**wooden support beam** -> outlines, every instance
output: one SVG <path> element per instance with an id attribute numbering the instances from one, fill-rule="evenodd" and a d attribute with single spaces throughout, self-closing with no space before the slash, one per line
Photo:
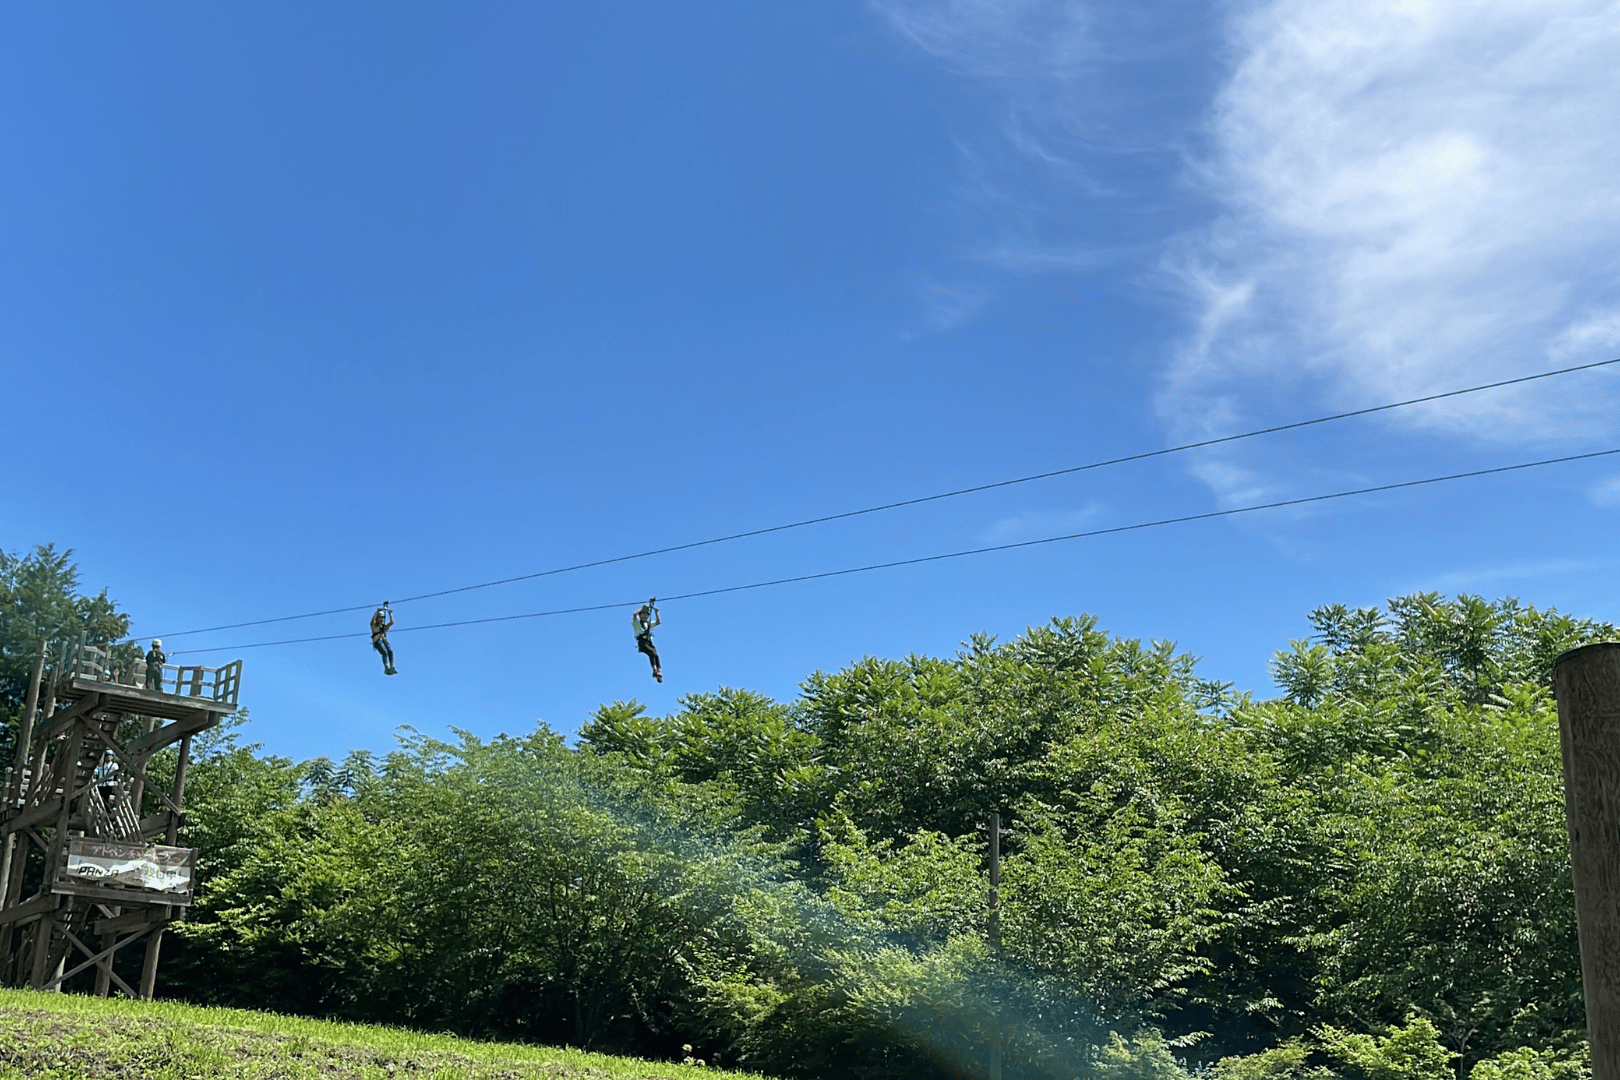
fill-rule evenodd
<path id="1" fill-rule="evenodd" d="M 48 745 L 42 742 L 36 746 L 31 758 L 27 779 L 27 788 L 18 802 L 20 807 L 25 808 L 35 805 L 46 799 L 56 789 L 55 768 L 46 769 L 45 756 Z"/>
<path id="2" fill-rule="evenodd" d="M 178 811 L 179 805 L 183 803 L 192 736 L 188 733 L 182 740 L 177 763 L 172 794 L 169 805 Z M 180 816 L 177 812 L 169 823 L 166 833 L 166 843 L 171 846 L 177 844 Z"/>
<path id="3" fill-rule="evenodd" d="M 33 826 L 47 821 L 59 815 L 64 808 L 64 800 L 57 798 L 30 810 L 25 811 L 5 822 L 3 828 L 6 833 L 11 833 L 30 830 Z"/>
<path id="4" fill-rule="evenodd" d="M 120 889 L 90 884 L 76 884 L 58 880 L 50 883 L 50 893 L 73 896 L 108 904 L 155 904 L 184 907 L 192 903 L 193 899 L 190 895 L 132 889 Z"/>
<path id="5" fill-rule="evenodd" d="M 110 958 L 105 965 L 97 964 L 94 993 L 97 998 L 105 998 L 109 996 L 112 971 Z M 103 936 L 97 940 L 101 948 L 109 952 L 116 947 L 116 939 Z"/>
<path id="6" fill-rule="evenodd" d="M 51 937 L 56 921 L 50 912 L 41 916 L 36 924 L 33 945 L 31 970 L 29 984 L 32 989 L 43 989 L 47 976 Z"/>
<path id="7" fill-rule="evenodd" d="M 0 925 L 21 921 L 44 912 L 54 910 L 59 902 L 54 894 L 44 893 L 0 912 Z"/>
<path id="8" fill-rule="evenodd" d="M 94 932 L 99 935 L 120 933 L 137 927 L 150 928 L 172 921 L 166 913 L 170 909 L 166 906 L 145 908 L 109 918 L 98 920 L 94 925 Z"/>
<path id="9" fill-rule="evenodd" d="M 166 810 L 141 819 L 139 823 L 139 833 L 143 839 L 157 832 L 162 832 L 166 835 L 171 825 L 171 821 L 175 816 L 173 812 Z M 184 825 L 184 817 L 181 813 L 180 820 L 174 825 Z"/>
<path id="10" fill-rule="evenodd" d="M 48 638 L 42 638 L 31 671 L 14 754 L 14 766 L 7 775 L 3 790 L 0 794 L 5 812 L 11 812 L 16 806 L 26 764 L 37 709 L 44 663 L 48 648 Z M 3 840 L 3 853 L 0 857 L 0 897 L 4 896 L 10 881 L 13 860 L 16 853 L 16 837 L 14 831 L 6 831 Z M 0 943 L 0 956 L 9 955 L 11 942 L 9 932 Z"/>
<path id="11" fill-rule="evenodd" d="M 48 648 L 48 639 L 42 639 L 32 667 L 14 758 L 13 784 L 20 782 L 21 774 L 27 763 L 29 749 L 33 739 L 33 728 L 37 712 L 44 661 Z M 6 791 L 7 799 L 13 802 L 16 794 L 15 788 L 11 785 Z"/>
<path id="12" fill-rule="evenodd" d="M 127 983 L 112 970 L 111 957 L 116 950 L 140 938 L 144 932 L 132 934 L 100 952 L 94 952 L 86 946 L 67 928 L 63 926 L 62 931 L 67 941 L 90 959 L 82 962 L 70 970 L 60 971 L 45 985 L 39 989 L 60 991 L 61 982 L 94 964 L 99 965 L 127 996 L 133 999 L 137 996 Z"/>
<path id="13" fill-rule="evenodd" d="M 65 732 L 74 721 L 103 709 L 106 695 L 98 694 L 78 701 L 65 711 L 54 714 L 37 738 L 41 746 L 47 745 Z"/>
<path id="14" fill-rule="evenodd" d="M 45 872 L 47 879 L 55 874 L 56 868 L 64 862 L 68 837 L 67 825 L 72 800 L 64 796 L 50 845 L 45 855 Z M 34 985 L 36 989 L 45 989 L 47 954 L 52 940 L 48 928 L 54 928 L 60 919 L 55 916 L 43 916 L 39 922 L 45 938 L 37 944 L 38 952 L 35 958 Z M 71 784 L 72 772 L 77 766 L 83 741 L 84 726 L 76 724 L 67 729 L 67 737 L 63 760 L 68 770 L 63 781 L 64 789 Z M 59 990 L 61 984 L 59 978 L 53 985 Z M 65 933 L 65 924 L 60 927 Z"/>
<path id="15" fill-rule="evenodd" d="M 27 873 L 28 850 L 18 839 L 18 831 L 43 851 L 49 850 L 37 831 L 25 826 L 20 830 L 6 830 L 5 835 L 6 841 L 12 844 L 12 859 L 6 876 L 0 879 L 0 910 L 15 907 L 21 896 Z M 14 960 L 20 970 L 20 956 L 26 943 L 16 938 L 14 931 L 16 923 L 4 923 L 0 928 L 0 972 L 12 970 Z"/>
<path id="16" fill-rule="evenodd" d="M 177 715 L 189 715 L 199 710 L 213 711 L 222 716 L 237 710 L 237 703 L 216 699 L 210 695 L 189 693 L 181 694 L 154 691 L 148 688 L 102 681 L 79 675 L 67 682 L 61 690 L 67 696 L 94 693 L 104 693 L 117 700 L 120 712 L 172 718 Z"/>
<path id="17" fill-rule="evenodd" d="M 48 743 L 42 739 L 36 739 L 34 749 L 25 751 L 30 754 L 27 772 L 27 790 L 19 788 L 20 802 L 25 805 L 36 801 L 36 794 L 48 786 L 43 778 L 45 753 Z M 50 709 L 46 718 L 48 722 L 54 719 L 60 705 L 53 692 L 50 696 Z"/>
<path id="18" fill-rule="evenodd" d="M 140 986 L 140 997 L 150 1001 L 155 993 L 155 980 L 162 942 L 165 931 L 160 927 L 153 932 L 147 940 Z"/>
<path id="19" fill-rule="evenodd" d="M 116 948 L 117 934 L 103 932 L 98 935 L 98 945 L 109 953 L 109 958 L 105 964 L 97 966 L 94 990 L 95 996 L 102 998 L 109 996 L 112 972 L 111 951 Z M 97 903 L 94 907 L 99 909 L 107 919 L 118 918 L 121 909 Z"/>
<path id="20" fill-rule="evenodd" d="M 13 906 L 19 901 L 25 880 L 27 863 L 26 851 L 22 851 L 14 862 L 12 878 L 5 885 L 6 890 L 3 896 L 4 906 Z M 43 851 L 48 852 L 48 847 L 38 833 L 31 829 L 26 829 L 22 832 Z"/>
<path id="21" fill-rule="evenodd" d="M 135 755 L 160 749 L 176 741 L 185 735 L 192 734 L 211 726 L 219 720 L 218 716 L 205 715 L 177 721 L 158 728 L 147 734 L 135 738 L 124 744 L 124 750 L 131 755 Z"/>

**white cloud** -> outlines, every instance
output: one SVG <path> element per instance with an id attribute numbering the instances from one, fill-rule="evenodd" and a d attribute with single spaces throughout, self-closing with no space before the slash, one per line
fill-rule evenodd
<path id="1" fill-rule="evenodd" d="M 1089 503 L 1080 509 L 1030 511 L 1002 518 L 991 525 L 981 534 L 980 541 L 986 544 L 1014 543 L 1083 531 L 1094 524 L 1105 509 L 1100 503 Z"/>
<path id="2" fill-rule="evenodd" d="M 1142 278 L 1131 267 L 1159 262 L 1188 321 L 1165 370 L 1159 404 L 1173 440 L 1224 434 L 1282 419 L 1385 402 L 1620 355 L 1620 73 L 1620 0 L 1260 0 L 1243 6 L 1159 0 L 1121 6 L 1097 0 L 870 0 L 871 8 L 913 49 L 977 81 L 995 116 L 991 131 L 959 133 L 963 219 L 981 226 L 960 284 L 931 291 L 935 329 L 974 317 L 996 290 L 974 267 L 1010 274 L 1083 273 L 1107 289 Z M 1371 423 L 1501 444 L 1589 442 L 1620 429 L 1620 369 L 1423 405 L 1384 415 Z M 1267 443 L 1208 453 L 1191 467 L 1228 505 L 1298 492 L 1323 464 L 1286 456 Z M 1217 49 L 1229 63 L 1218 90 L 1198 72 Z M 1210 22 L 1210 11 L 1234 12 L 1224 25 Z M 1185 150 L 1201 121 L 1201 150 Z"/>
<path id="3" fill-rule="evenodd" d="M 1185 225 L 1165 226 L 1167 207 L 1187 201 L 1177 178 L 1186 104 L 1165 108 L 1162 89 L 1186 68 L 1185 54 L 1197 47 L 1184 0 L 1122 5 L 1090 0 L 868 0 L 871 10 L 905 48 L 965 77 L 974 89 L 949 119 L 960 168 L 952 196 L 949 232 L 963 262 L 953 272 L 972 280 L 999 275 L 1115 273 L 1121 263 L 1152 266 L 1167 234 Z M 1207 36 L 1210 19 L 1200 3 L 1194 23 Z"/>
<path id="4" fill-rule="evenodd" d="M 1612 312 L 1588 318 L 1571 325 L 1555 339 L 1549 351 L 1553 359 L 1566 360 L 1575 357 L 1586 358 L 1596 354 L 1615 355 L 1620 346 L 1620 312 Z"/>
<path id="5" fill-rule="evenodd" d="M 1597 483 L 1590 488 L 1588 494 L 1593 504 L 1600 507 L 1620 507 L 1620 476 L 1613 476 Z"/>
<path id="6" fill-rule="evenodd" d="M 1211 454 L 1207 454 L 1189 464 L 1189 471 L 1220 494 L 1223 509 L 1275 501 L 1287 496 L 1286 492 L 1275 487 L 1264 474 L 1240 464 Z"/>
<path id="7" fill-rule="evenodd" d="M 1219 220 L 1179 245 L 1167 264 L 1193 307 L 1194 322 L 1167 379 L 1163 410 L 1179 434 L 1229 429 L 1242 418 L 1233 404 L 1277 389 L 1306 387 L 1337 405 L 1369 404 L 1611 355 L 1620 341 L 1620 169 L 1620 4 L 1590 0 L 1360 0 L 1274 0 L 1237 17 L 1229 30 L 1235 65 L 1211 112 L 1209 155 L 1196 166 L 1195 181 L 1223 204 Z M 1515 442 L 1590 434 L 1612 427 L 1614 378 L 1605 373 L 1402 412 L 1398 421 Z"/>

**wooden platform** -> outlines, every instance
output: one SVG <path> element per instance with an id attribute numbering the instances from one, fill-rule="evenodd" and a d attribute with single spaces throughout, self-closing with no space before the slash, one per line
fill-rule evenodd
<path id="1" fill-rule="evenodd" d="M 77 702 L 92 695 L 102 695 L 103 703 L 96 709 L 130 714 L 151 716 L 179 721 L 206 722 L 216 721 L 235 711 L 238 706 L 233 702 L 215 700 L 209 697 L 162 692 L 80 676 L 60 683 L 54 690 L 58 698 Z"/>

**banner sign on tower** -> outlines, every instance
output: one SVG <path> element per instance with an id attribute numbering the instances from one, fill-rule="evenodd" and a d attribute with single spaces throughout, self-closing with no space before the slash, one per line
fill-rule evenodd
<path id="1" fill-rule="evenodd" d="M 73 883 L 134 887 L 187 896 L 192 892 L 192 870 L 196 849 L 76 838 L 69 841 L 65 878 Z"/>

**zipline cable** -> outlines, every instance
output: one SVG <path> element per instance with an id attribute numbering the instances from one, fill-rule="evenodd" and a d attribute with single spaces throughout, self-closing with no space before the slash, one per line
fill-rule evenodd
<path id="1" fill-rule="evenodd" d="M 478 590 L 760 536 L 840 520 L 1142 460 L 1154 458 L 1322 424 L 1613 365 L 1620 362 L 1619 357 L 1554 370 L 1266 428 L 1108 459 L 1071 467 L 777 525 L 470 585 L 420 594 L 390 601 L 395 605 Z M 353 612 L 372 610 L 373 603 L 278 617 L 151 636 L 169 638 Z"/>
<path id="2" fill-rule="evenodd" d="M 1620 448 L 1612 449 L 1342 491 L 1091 530 L 1040 539 L 994 545 L 854 567 L 698 591 L 659 598 L 660 603 L 679 601 L 947 560 L 976 555 L 1226 517 L 1258 511 L 1323 502 L 1360 495 L 1404 489 L 1620 454 Z M 399 633 L 511 621 L 624 608 L 641 602 L 639 600 L 395 628 L 390 633 Z M 368 637 L 366 631 L 297 639 L 185 650 L 174 655 L 183 655 L 353 638 Z"/>

